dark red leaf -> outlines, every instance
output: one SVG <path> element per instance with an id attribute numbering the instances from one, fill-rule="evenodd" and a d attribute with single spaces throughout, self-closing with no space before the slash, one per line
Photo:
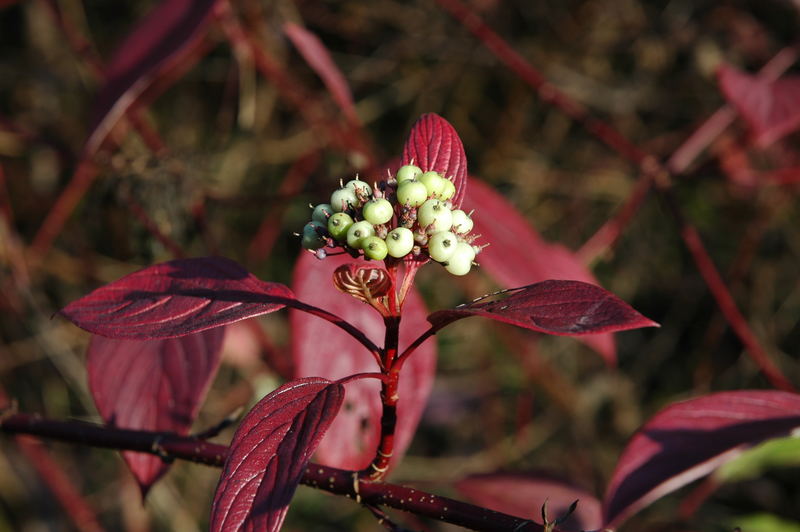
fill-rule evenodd
<path id="1" fill-rule="evenodd" d="M 462 142 L 456 131 L 451 124 L 441 117 L 432 113 L 422 115 L 412 127 L 403 149 L 402 164 L 415 164 L 425 171 L 436 171 L 453 180 L 456 189 L 456 193 L 452 200 L 455 206 L 460 206 L 464 198 L 467 182 L 467 162 Z"/>
<path id="2" fill-rule="evenodd" d="M 144 339 L 176 337 L 224 325 L 247 318 L 279 310 L 295 298 L 286 285 L 261 281 L 232 260 L 216 257 L 175 260 L 148 267 L 102 287 L 65 307 L 61 312 L 76 325 L 92 333 L 113 338 Z"/>
<path id="3" fill-rule="evenodd" d="M 345 407 L 318 449 L 317 460 L 326 465 L 348 469 L 360 469 L 366 467 L 374 456 L 378 443 L 382 408 L 379 396 L 380 384 L 371 378 L 349 383 Z M 377 368 L 374 358 L 362 345 L 329 323 L 302 312 L 290 311 L 293 354 L 297 376 L 319 375 L 331 379 L 337 379 L 361 372 L 375 372 Z M 343 318 L 359 328 L 377 345 L 383 345 L 384 329 L 383 320 L 373 308 L 349 295 L 339 292 L 333 285 L 333 272 L 338 266 L 354 260 L 348 257 L 329 257 L 321 262 L 308 253 L 303 253 L 294 271 L 294 288 L 302 298 Z M 432 386 L 435 371 L 436 347 L 434 342 L 427 342 L 419 348 L 403 367 L 400 380 L 398 419 L 393 459 L 393 465 L 401 459 L 414 434 Z M 425 318 L 427 312 L 417 292 L 412 290 L 405 301 L 400 333 L 400 347 L 401 351 L 428 327 Z"/>
<path id="4" fill-rule="evenodd" d="M 547 475 L 536 473 L 493 473 L 472 475 L 455 483 L 456 490 L 480 505 L 490 509 L 528 519 L 540 520 L 542 505 L 547 501 L 548 516 L 551 521 L 565 514 L 569 507 L 575 500 L 579 501 L 575 512 L 565 521 L 557 526 L 559 530 L 570 531 L 596 530 L 602 527 L 602 514 L 600 501 L 588 492 L 567 482 Z"/>
<path id="5" fill-rule="evenodd" d="M 324 44 L 311 32 L 296 24 L 290 22 L 283 25 L 284 32 L 305 60 L 323 81 L 334 100 L 344 113 L 351 124 L 359 124 L 360 122 L 357 116 L 350 89 L 345 78 L 332 59 Z"/>
<path id="6" fill-rule="evenodd" d="M 664 495 L 708 474 L 749 447 L 764 440 L 789 434 L 800 426 L 800 395 L 778 391 L 735 391 L 719 393 L 670 405 L 657 414 L 637 432 L 625 449 L 612 476 L 604 502 L 604 514 L 605 526 L 614 528 L 633 513 Z"/>
<path id="7" fill-rule="evenodd" d="M 469 189 L 463 204 L 464 211 L 475 210 L 473 233 L 483 235 L 477 243 L 490 243 L 476 258 L 481 267 L 504 288 L 511 288 L 552 279 L 571 279 L 598 285 L 597 280 L 581 261 L 563 245 L 547 243 L 511 203 L 487 184 L 473 177 L 470 181 Z M 595 350 L 611 365 L 616 362 L 616 350 L 613 336 L 608 334 L 582 336 L 581 340 Z"/>
<path id="8" fill-rule="evenodd" d="M 343 385 L 320 378 L 306 378 L 289 382 L 264 398 L 246 415 L 234 436 L 213 501 L 210 527 L 211 531 L 245 530 L 250 531 L 278 531 L 283 523 L 291 499 L 311 456 L 339 410 L 344 396 Z"/>
<path id="9" fill-rule="evenodd" d="M 106 73 L 106 82 L 95 99 L 93 111 L 94 117 L 86 147 L 87 153 L 92 153 L 100 146 L 110 130 L 153 82 L 165 73 L 180 65 L 190 54 L 203 37 L 217 0 L 164 0 L 144 17 L 127 36 L 110 61 Z"/>
<path id="10" fill-rule="evenodd" d="M 718 82 L 725 97 L 745 119 L 752 130 L 755 137 L 754 142 L 761 147 L 767 146 L 800 127 L 800 76 L 789 76 L 773 81 L 756 76 L 749 75 L 727 65 L 723 65 L 717 72 Z"/>
<path id="11" fill-rule="evenodd" d="M 90 391 L 101 417 L 109 424 L 122 428 L 142 430 L 173 432 L 183 435 L 188 433 L 219 365 L 224 328 L 221 327 L 177 338 L 151 340 L 122 340 L 93 336 L 87 352 L 87 365 Z M 121 453 L 145 493 L 167 470 L 170 465 L 154 455 L 127 451 Z"/>
<path id="12" fill-rule="evenodd" d="M 434 326 L 440 328 L 451 322 L 470 316 L 481 316 L 548 334 L 570 336 L 603 332 L 611 332 L 658 325 L 642 315 L 611 293 L 600 287 L 579 281 L 559 280 L 549 280 L 485 297 L 471 303 L 461 305 L 453 309 L 434 312 L 428 319 Z"/>

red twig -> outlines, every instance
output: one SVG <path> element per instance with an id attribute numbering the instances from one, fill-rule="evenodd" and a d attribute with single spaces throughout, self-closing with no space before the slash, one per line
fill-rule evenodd
<path id="1" fill-rule="evenodd" d="M 265 260 L 269 255 L 280 233 L 280 220 L 286 210 L 287 202 L 280 200 L 267 211 L 256 234 L 249 245 L 247 254 L 250 262 L 259 262 Z M 315 149 L 302 156 L 291 166 L 277 191 L 278 198 L 289 198 L 295 196 L 302 188 L 319 162 L 320 155 L 319 150 Z"/>
<path id="2" fill-rule="evenodd" d="M 127 200 L 128 206 L 131 212 L 144 227 L 151 234 L 172 254 L 174 258 L 184 258 L 185 254 L 180 245 L 167 235 L 162 232 L 158 226 L 147 213 L 143 207 L 130 196 Z"/>
<path id="3" fill-rule="evenodd" d="M 552 105 L 581 125 L 592 135 L 630 162 L 636 165 L 643 176 L 647 176 L 667 204 L 684 242 L 723 314 L 762 372 L 774 387 L 794 392 L 794 388 L 767 356 L 765 349 L 761 346 L 737 307 L 731 295 L 704 246 L 696 229 L 686 221 L 672 192 L 671 176 L 667 168 L 660 164 L 655 157 L 640 149 L 611 127 L 594 117 L 581 105 L 549 83 L 540 73 L 483 22 L 479 16 L 459 0 L 436 0 L 440 5 L 448 11 L 483 43 L 500 60 L 536 91 L 543 101 Z M 630 208 L 635 209 L 636 205 L 632 204 Z"/>
<path id="4" fill-rule="evenodd" d="M 20 450 L 34 468 L 58 501 L 77 529 L 82 532 L 99 532 L 103 530 L 93 509 L 75 489 L 73 480 L 65 473 L 58 463 L 53 460 L 40 441 L 29 436 L 20 435 L 14 438 Z"/>
<path id="5" fill-rule="evenodd" d="M 360 503 L 378 506 L 386 506 L 475 530 L 490 532 L 540 532 L 544 529 L 534 522 L 415 489 L 388 483 L 366 481 L 357 477 L 355 472 L 310 463 L 300 482 L 309 486 L 353 499 Z M 96 447 L 143 452 L 173 459 L 177 458 L 221 468 L 226 458 L 229 447 L 188 437 L 182 437 L 174 434 L 122 429 L 74 421 L 63 421 L 51 420 L 25 414 L 13 414 L 0 418 L 0 431 L 12 434 L 27 434 Z"/>
<path id="6" fill-rule="evenodd" d="M 68 184 L 50 210 L 35 236 L 31 248 L 31 260 L 35 263 L 42 259 L 63 227 L 80 200 L 85 194 L 98 172 L 97 166 L 90 159 L 85 159 L 80 162 Z"/>

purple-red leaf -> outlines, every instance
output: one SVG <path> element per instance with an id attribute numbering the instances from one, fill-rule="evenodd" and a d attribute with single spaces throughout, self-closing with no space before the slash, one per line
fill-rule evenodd
<path id="1" fill-rule="evenodd" d="M 148 267 L 102 287 L 71 303 L 60 312 L 80 327 L 92 333 L 113 338 L 148 339 L 175 337 L 201 331 L 278 310 L 295 300 L 293 294 L 285 285 L 260 281 L 232 260 L 216 257 L 175 260 Z"/>
<path id="2" fill-rule="evenodd" d="M 626 447 L 612 476 L 604 502 L 604 526 L 614 528 L 626 518 L 651 502 L 709 473 L 747 448 L 764 440 L 790 434 L 800 426 L 800 395 L 778 391 L 736 391 L 719 393 L 670 405 L 658 413 L 639 430 Z"/>
<path id="3" fill-rule="evenodd" d="M 475 209 L 473 233 L 483 235 L 477 243 L 490 243 L 476 258 L 484 270 L 504 288 L 516 287 L 552 279 L 571 279 L 598 285 L 597 280 L 580 260 L 564 246 L 546 242 L 511 203 L 487 184 L 474 178 L 470 178 L 469 189 L 462 207 L 467 211 Z M 582 336 L 581 340 L 601 355 L 611 365 L 616 362 L 616 350 L 613 336 L 608 334 Z"/>
<path id="4" fill-rule="evenodd" d="M 320 378 L 306 378 L 289 382 L 262 399 L 245 417 L 234 435 L 213 502 L 210 527 L 211 532 L 238 530 L 271 532 L 279 530 L 287 512 L 288 506 L 311 456 L 339 410 L 344 394 L 343 385 Z"/>
<path id="5" fill-rule="evenodd" d="M 547 513 L 551 521 L 565 514 L 574 501 L 579 500 L 577 507 L 568 519 L 558 525 L 558 530 L 571 531 L 596 530 L 602 527 L 602 514 L 600 501 L 590 493 L 565 481 L 546 475 L 535 473 L 491 473 L 474 475 L 464 478 L 455 484 L 457 491 L 478 504 L 490 509 L 528 519 L 540 520 L 542 505 L 547 501 Z"/>
<path id="6" fill-rule="evenodd" d="M 436 171 L 446 177 L 452 179 L 456 189 L 456 193 L 452 200 L 454 205 L 460 206 L 464 198 L 467 182 L 467 162 L 462 141 L 451 124 L 438 115 L 430 113 L 422 115 L 412 127 L 403 149 L 402 164 L 414 164 L 418 166 L 424 171 Z"/>
<path id="7" fill-rule="evenodd" d="M 379 396 L 381 384 L 373 379 L 363 379 L 349 383 L 345 407 L 320 445 L 316 459 L 325 465 L 356 470 L 366 467 L 375 455 L 379 437 L 382 408 Z M 372 355 L 359 343 L 339 328 L 305 313 L 291 310 L 290 315 L 293 354 L 297 376 L 319 375 L 331 379 L 339 379 L 352 374 L 377 371 L 377 365 Z M 339 292 L 333 285 L 333 272 L 341 265 L 353 261 L 350 257 L 329 257 L 320 262 L 311 254 L 303 252 L 295 269 L 293 287 L 300 297 L 341 317 L 359 328 L 377 345 L 382 345 L 385 330 L 381 316 L 371 307 L 347 294 Z M 392 464 L 397 463 L 402 457 L 414 434 L 432 386 L 435 368 L 436 352 L 435 342 L 426 342 L 404 364 L 400 379 L 397 429 Z M 427 326 L 425 318 L 427 312 L 417 292 L 412 290 L 405 301 L 400 332 L 400 351 L 409 345 Z"/>
<path id="8" fill-rule="evenodd" d="M 87 352 L 87 366 L 90 391 L 101 416 L 106 423 L 126 429 L 172 432 L 183 435 L 188 433 L 219 365 L 224 328 L 220 327 L 178 338 L 151 340 L 122 340 L 93 336 Z M 158 457 L 148 454 L 124 451 L 122 455 L 145 493 L 168 469 L 170 465 Z"/>
<path id="9" fill-rule="evenodd" d="M 745 119 L 754 133 L 755 143 L 761 147 L 767 146 L 800 127 L 800 76 L 788 76 L 774 81 L 746 74 L 730 66 L 724 65 L 717 72 L 720 87 L 725 97 Z"/>
<path id="10" fill-rule="evenodd" d="M 481 316 L 548 334 L 573 336 L 603 332 L 611 332 L 658 325 L 642 315 L 613 294 L 600 287 L 579 281 L 563 280 L 550 280 L 492 295 L 452 309 L 434 312 L 428 319 L 435 327 L 440 328 L 454 321 L 471 316 Z"/>
<path id="11" fill-rule="evenodd" d="M 356 113 L 350 89 L 345 78 L 332 59 L 327 49 L 317 36 L 295 23 L 289 22 L 283 26 L 284 32 L 308 64 L 321 78 L 337 105 L 341 108 L 350 124 L 359 124 L 360 122 Z"/>
<path id="12" fill-rule="evenodd" d="M 106 74 L 106 82 L 97 96 L 93 110 L 94 115 L 90 133 L 85 149 L 87 153 L 93 153 L 100 145 L 117 122 L 156 79 L 185 61 L 203 37 L 217 0 L 164 0 L 141 20 L 125 39 L 109 62 Z"/>

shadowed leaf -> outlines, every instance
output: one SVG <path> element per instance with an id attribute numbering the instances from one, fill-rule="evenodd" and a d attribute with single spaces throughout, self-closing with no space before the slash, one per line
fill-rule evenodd
<path id="1" fill-rule="evenodd" d="M 243 419 L 233 438 L 213 501 L 210 527 L 211 531 L 245 530 L 276 531 L 281 527 L 293 495 L 311 456 L 339 410 L 344 394 L 344 386 L 321 378 L 306 378 L 289 382 L 262 399 Z"/>
<path id="2" fill-rule="evenodd" d="M 201 331 L 278 310 L 295 300 L 293 294 L 285 285 L 260 281 L 232 260 L 216 257 L 174 260 L 148 267 L 102 287 L 65 307 L 61 313 L 78 326 L 92 333 L 113 338 L 148 339 L 175 337 Z"/>
<path id="3" fill-rule="evenodd" d="M 93 153 L 124 114 L 153 82 L 166 72 L 180 65 L 190 54 L 203 37 L 217 0 L 164 0 L 148 13 L 127 36 L 108 64 L 105 83 L 95 100 L 91 130 L 85 149 L 87 153 Z"/>
<path id="4" fill-rule="evenodd" d="M 558 525 L 559 530 L 570 531 L 595 530 L 600 528 L 602 524 L 601 502 L 588 492 L 569 483 L 548 475 L 533 473 L 491 473 L 472 475 L 458 481 L 455 485 L 456 490 L 475 502 L 490 509 L 528 519 L 539 519 L 542 505 L 547 502 L 548 514 L 551 520 L 565 514 L 575 499 L 579 501 L 575 512 L 565 521 Z"/>
<path id="5" fill-rule="evenodd" d="M 323 81 L 334 100 L 344 113 L 351 124 L 359 124 L 360 122 L 357 116 L 350 89 L 345 78 L 332 59 L 324 44 L 311 32 L 296 24 L 289 22 L 284 25 L 284 32 L 305 60 Z"/>
<path id="6" fill-rule="evenodd" d="M 745 119 L 753 132 L 755 143 L 764 148 L 800 127 L 800 76 L 789 76 L 773 81 L 749 75 L 724 64 L 717 72 L 718 82 L 725 97 Z"/>
<path id="7" fill-rule="evenodd" d="M 462 142 L 456 131 L 451 124 L 441 117 L 432 113 L 422 115 L 412 127 L 403 149 L 402 165 L 414 163 L 424 171 L 436 171 L 448 178 L 452 179 L 456 189 L 456 193 L 452 200 L 454 206 L 460 206 L 464 198 L 467 182 L 467 162 Z"/>
<path id="8" fill-rule="evenodd" d="M 103 420 L 107 423 L 121 428 L 141 430 L 173 432 L 184 436 L 188 433 L 219 366 L 224 327 L 220 327 L 177 338 L 153 340 L 122 340 L 93 336 L 87 352 L 87 366 L 90 391 Z M 125 451 L 123 457 L 145 493 L 169 469 L 169 464 L 150 454 Z"/>
<path id="9" fill-rule="evenodd" d="M 453 309 L 434 312 L 427 318 L 435 327 L 440 328 L 454 321 L 471 316 L 481 316 L 548 334 L 569 336 L 605 332 L 612 332 L 657 325 L 611 293 L 597 286 L 577 281 L 563 280 L 550 280 L 486 297 Z"/>
<path id="10" fill-rule="evenodd" d="M 673 404 L 658 413 L 639 430 L 626 447 L 612 476 L 604 502 L 604 514 L 605 526 L 614 527 L 634 513 L 655 500 L 705 475 L 739 455 L 745 449 L 764 440 L 790 434 L 800 426 L 800 395 L 778 391 L 736 391 L 719 393 Z"/>
<path id="11" fill-rule="evenodd" d="M 476 258 L 483 269 L 504 288 L 516 287 L 552 279 L 571 279 L 597 285 L 597 280 L 581 261 L 565 246 L 545 242 L 512 204 L 490 186 L 475 178 L 470 178 L 469 188 L 462 207 L 466 212 L 475 209 L 473 234 L 481 234 L 478 243 L 490 243 Z M 580 340 L 596 351 L 610 364 L 616 363 L 616 350 L 613 336 L 608 334 L 582 336 Z"/>
<path id="12" fill-rule="evenodd" d="M 381 413 L 380 384 L 371 378 L 349 383 L 344 407 L 318 449 L 316 460 L 326 465 L 349 469 L 360 469 L 367 466 L 374 456 L 378 443 Z M 377 365 L 371 354 L 359 343 L 329 323 L 304 313 L 291 310 L 290 315 L 292 349 L 297 376 L 319 375 L 331 379 L 342 378 L 356 373 L 377 371 Z M 372 307 L 336 289 L 332 283 L 333 272 L 341 265 L 354 261 L 349 257 L 329 257 L 320 262 L 311 254 L 303 252 L 295 268 L 293 287 L 302 298 L 345 319 L 363 331 L 368 337 L 379 345 L 383 345 L 384 327 L 382 318 Z M 434 342 L 425 342 L 403 366 L 400 381 L 397 429 L 392 464 L 401 459 L 414 434 L 432 386 L 435 368 L 436 347 Z M 400 351 L 407 347 L 427 325 L 425 319 L 427 311 L 417 292 L 412 290 L 406 299 L 400 333 Z"/>

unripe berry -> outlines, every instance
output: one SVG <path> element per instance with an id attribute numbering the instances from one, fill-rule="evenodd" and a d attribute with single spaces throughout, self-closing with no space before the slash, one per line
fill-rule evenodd
<path id="1" fill-rule="evenodd" d="M 472 246 L 465 242 L 458 242 L 453 253 L 447 260 L 445 267 L 448 272 L 454 275 L 461 276 L 466 275 L 470 270 L 475 256 L 475 252 Z"/>
<path id="2" fill-rule="evenodd" d="M 396 258 L 401 258 L 407 255 L 412 249 L 414 245 L 414 241 L 413 232 L 409 229 L 402 227 L 398 227 L 388 233 L 385 241 L 387 245 L 389 255 Z"/>
<path id="3" fill-rule="evenodd" d="M 367 200 L 372 196 L 372 187 L 367 183 L 356 178 L 346 183 L 345 187 L 353 190 L 358 200 L 358 205 L 360 205 Z"/>
<path id="4" fill-rule="evenodd" d="M 380 199 L 373 199 L 365 203 L 362 209 L 362 214 L 364 219 L 374 225 L 386 224 L 392 217 L 394 213 L 393 206 L 388 200 L 382 198 Z"/>
<path id="5" fill-rule="evenodd" d="M 444 185 L 442 191 L 438 197 L 444 201 L 448 200 L 454 196 L 456 191 L 454 184 L 450 179 L 444 179 Z"/>
<path id="6" fill-rule="evenodd" d="M 330 204 L 318 204 L 314 209 L 312 215 L 312 220 L 322 224 L 327 225 L 329 217 L 335 212 Z"/>
<path id="7" fill-rule="evenodd" d="M 332 237 L 338 241 L 342 241 L 346 239 L 347 231 L 354 222 L 352 218 L 349 214 L 343 212 L 339 212 L 334 214 L 328 219 L 327 226 L 328 231 Z"/>
<path id="8" fill-rule="evenodd" d="M 450 209 L 441 201 L 437 199 L 429 199 L 420 206 L 417 212 L 417 220 L 420 226 L 425 229 L 430 234 L 442 231 L 448 231 L 452 226 L 452 214 Z"/>
<path id="9" fill-rule="evenodd" d="M 445 180 L 438 172 L 432 171 L 428 171 L 417 177 L 417 180 L 424 184 L 428 192 L 428 197 L 440 198 L 445 186 Z"/>
<path id="10" fill-rule="evenodd" d="M 421 173 L 422 175 L 422 170 L 418 166 L 414 165 L 404 165 L 399 168 L 396 175 L 396 178 L 398 185 L 406 181 L 413 180 L 417 178 Z"/>
<path id="11" fill-rule="evenodd" d="M 314 250 L 321 248 L 326 244 L 327 240 L 323 235 L 325 231 L 324 226 L 317 222 L 313 221 L 308 223 L 304 226 L 301 244 L 305 249 Z"/>
<path id="12" fill-rule="evenodd" d="M 396 193 L 398 203 L 405 206 L 408 205 L 415 207 L 422 205 L 427 199 L 428 193 L 425 185 L 418 181 L 412 180 L 411 181 L 407 181 L 399 185 Z"/>
<path id="13" fill-rule="evenodd" d="M 371 236 L 363 239 L 361 243 L 361 246 L 364 251 L 365 257 L 374 260 L 382 260 L 387 256 L 388 250 L 387 242 L 377 236 Z"/>
<path id="14" fill-rule="evenodd" d="M 352 207 L 356 207 L 358 204 L 358 200 L 353 189 L 345 187 L 346 188 L 340 188 L 332 192 L 330 204 L 335 212 L 340 212 L 345 211 Z"/>
<path id="15" fill-rule="evenodd" d="M 458 209 L 452 211 L 452 225 L 453 231 L 459 234 L 465 234 L 472 230 L 473 226 L 473 222 L 470 216 L 466 214 L 463 210 Z"/>
<path id="16" fill-rule="evenodd" d="M 431 258 L 438 262 L 446 262 L 453 254 L 458 244 L 457 238 L 455 234 L 449 231 L 443 231 L 433 234 L 428 241 L 428 251 Z"/>
<path id="17" fill-rule="evenodd" d="M 355 249 L 360 249 L 363 240 L 368 237 L 374 236 L 375 232 L 374 227 L 368 221 L 360 221 L 352 224 L 348 230 L 346 238 L 348 246 Z"/>

